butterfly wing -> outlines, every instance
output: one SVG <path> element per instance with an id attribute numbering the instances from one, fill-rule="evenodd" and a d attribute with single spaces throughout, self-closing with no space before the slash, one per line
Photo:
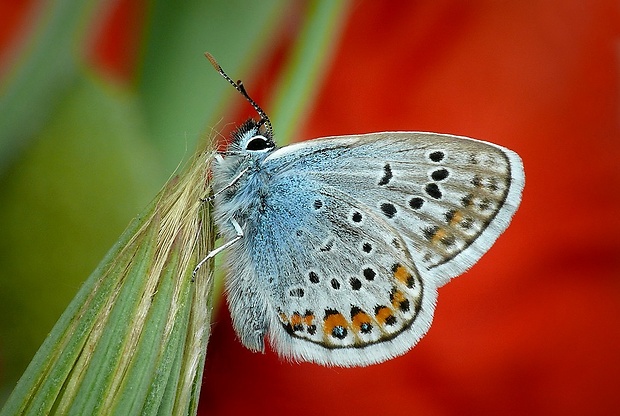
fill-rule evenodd
<path id="1" fill-rule="evenodd" d="M 345 191 L 333 188 L 317 189 L 322 184 L 305 181 L 306 186 L 286 186 L 291 192 L 281 191 L 266 200 L 266 210 L 253 235 L 261 239 L 262 255 L 257 252 L 254 245 L 256 275 L 270 277 L 269 302 L 272 315 L 269 331 L 273 346 L 284 356 L 331 365 L 350 366 L 380 362 L 400 354 L 412 347 L 430 326 L 437 291 L 433 285 L 426 287 L 409 253 L 404 241 L 383 218 L 363 207 L 356 207 Z"/>
<path id="2" fill-rule="evenodd" d="M 279 149 L 264 160 L 263 178 L 254 182 L 265 185 L 257 191 L 258 207 L 247 214 L 244 239 L 233 251 L 230 262 L 229 297 L 235 327 L 246 347 L 261 349 L 261 338 L 268 333 L 274 347 L 283 356 L 329 365 L 352 366 L 380 362 L 406 352 L 426 333 L 432 320 L 437 287 L 473 264 L 506 227 L 519 202 L 523 181 L 521 162 L 516 154 L 497 146 L 464 138 L 426 133 L 379 133 L 367 135 L 319 139 Z"/>
<path id="3" fill-rule="evenodd" d="M 469 268 L 484 254 L 507 227 L 520 202 L 525 177 L 521 160 L 516 153 L 497 145 L 463 137 L 430 133 L 404 132 L 386 132 L 361 135 L 320 139 L 289 146 L 277 151 L 269 158 L 285 167 L 297 163 L 304 165 L 304 173 L 326 186 L 338 189 L 345 189 L 355 203 L 383 216 L 404 239 L 418 268 L 424 271 L 425 278 L 433 278 L 439 287 Z"/>

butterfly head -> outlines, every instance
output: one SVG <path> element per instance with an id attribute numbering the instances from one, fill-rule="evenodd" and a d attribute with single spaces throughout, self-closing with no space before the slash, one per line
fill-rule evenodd
<path id="1" fill-rule="evenodd" d="M 214 189 L 224 189 L 233 184 L 241 185 L 247 183 L 249 175 L 261 170 L 262 162 L 276 147 L 272 137 L 271 130 L 266 129 L 260 122 L 250 118 L 231 133 L 231 139 L 225 151 L 220 153 L 220 157 L 217 162 L 213 167 L 214 179 Z"/>
<path id="2" fill-rule="evenodd" d="M 265 123 L 261 121 L 256 121 L 253 119 L 248 119 L 232 133 L 232 140 L 226 152 L 252 156 L 261 158 L 276 148 L 275 143 L 273 140 L 271 129 L 265 128 Z"/>

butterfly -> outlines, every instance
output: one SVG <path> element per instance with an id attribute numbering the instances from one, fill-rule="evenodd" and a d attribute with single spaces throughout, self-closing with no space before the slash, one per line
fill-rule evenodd
<path id="1" fill-rule="evenodd" d="M 225 151 L 217 155 L 212 166 L 215 220 L 224 244 L 205 259 L 227 249 L 226 289 L 233 325 L 241 342 L 252 351 L 265 351 L 266 340 L 284 358 L 330 366 L 363 366 L 378 363 L 406 353 L 426 334 L 431 324 L 439 287 L 469 268 L 484 254 L 507 227 L 519 205 L 525 180 L 522 161 L 515 152 L 494 144 L 458 136 L 419 132 L 387 132 L 320 138 L 279 148 L 275 145 L 271 123 L 264 111 L 249 97 L 241 81 L 233 82 L 210 54 L 206 54 L 215 69 L 252 103 L 261 120 L 249 119 L 232 134 L 232 140 Z"/>

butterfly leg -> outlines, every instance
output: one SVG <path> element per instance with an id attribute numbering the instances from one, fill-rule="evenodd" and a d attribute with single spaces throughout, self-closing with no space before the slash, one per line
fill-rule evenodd
<path id="1" fill-rule="evenodd" d="M 214 159 L 217 164 L 221 163 L 224 159 L 222 156 L 221 152 L 217 151 L 210 152 L 209 159 Z M 200 201 L 204 203 L 206 202 L 210 202 L 214 199 L 215 195 L 211 195 L 204 198 L 200 198 Z M 211 192 L 211 190 L 208 191 Z"/>
<path id="2" fill-rule="evenodd" d="M 243 231 L 238 223 L 235 219 L 231 218 L 230 221 L 238 234 L 231 240 L 223 244 L 219 247 L 215 249 L 208 253 L 206 257 L 204 258 L 197 264 L 192 273 L 192 280 L 194 279 L 197 273 L 201 266 L 209 260 L 214 257 L 218 254 L 234 244 L 241 239 L 244 235 Z"/>
<path id="3" fill-rule="evenodd" d="M 204 200 L 209 202 L 214 200 L 221 193 L 235 185 L 245 174 L 249 170 L 249 166 L 248 168 L 243 169 L 240 173 L 233 178 L 230 183 L 214 193 L 210 196 Z"/>

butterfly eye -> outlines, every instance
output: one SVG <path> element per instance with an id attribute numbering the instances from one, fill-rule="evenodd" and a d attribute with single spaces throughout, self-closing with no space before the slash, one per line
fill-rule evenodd
<path id="1" fill-rule="evenodd" d="M 246 146 L 246 150 L 253 151 L 261 151 L 270 149 L 274 147 L 273 142 L 265 137 L 260 135 L 258 135 L 251 138 L 248 142 Z"/>

